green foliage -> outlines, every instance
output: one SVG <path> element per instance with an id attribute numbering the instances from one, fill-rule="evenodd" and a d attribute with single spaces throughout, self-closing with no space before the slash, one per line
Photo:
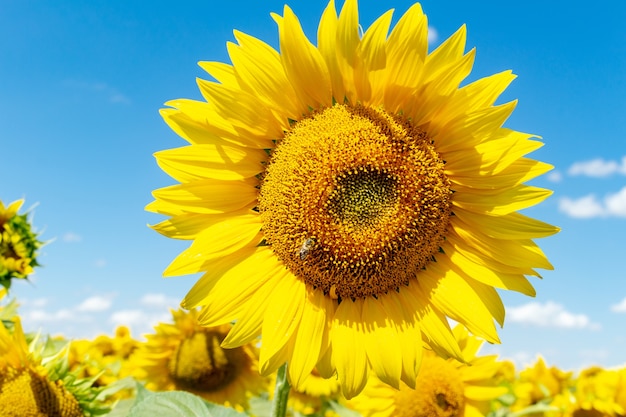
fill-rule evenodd
<path id="1" fill-rule="evenodd" d="M 162 417 L 247 417 L 248 415 L 229 408 L 210 403 L 205 401 L 199 397 L 189 393 L 181 391 L 153 392 L 147 390 L 142 385 L 137 384 L 137 395 L 134 403 L 128 413 L 128 417 L 153 417 L 157 416 Z"/>

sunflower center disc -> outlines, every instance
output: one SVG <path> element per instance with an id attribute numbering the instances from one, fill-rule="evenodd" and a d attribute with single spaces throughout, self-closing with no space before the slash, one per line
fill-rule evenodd
<path id="1" fill-rule="evenodd" d="M 278 258 L 298 277 L 333 298 L 353 299 L 379 295 L 407 284 L 438 252 L 444 237 L 450 215 L 451 199 L 450 183 L 444 172 L 444 164 L 425 133 L 400 117 L 391 115 L 380 109 L 358 106 L 336 105 L 316 112 L 310 117 L 296 122 L 273 152 L 261 186 L 259 204 L 265 238 Z"/>
<path id="2" fill-rule="evenodd" d="M 197 332 L 190 337 L 182 341 L 176 350 L 169 363 L 169 371 L 172 378 L 180 388 L 200 392 L 212 392 L 224 387 L 236 377 L 236 371 L 237 355 L 241 354 L 240 348 L 232 349 L 221 349 L 220 344 L 224 336 L 213 332 Z"/>

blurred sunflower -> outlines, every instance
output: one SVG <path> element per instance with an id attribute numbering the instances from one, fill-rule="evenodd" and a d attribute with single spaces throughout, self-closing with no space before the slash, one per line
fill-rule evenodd
<path id="1" fill-rule="evenodd" d="M 498 362 L 496 355 L 484 356 L 475 356 L 483 341 L 468 335 L 465 329 L 458 326 L 453 330 L 462 347 L 467 363 L 462 363 L 452 358 L 445 360 L 428 350 L 424 353 L 420 370 L 414 389 L 402 383 L 399 390 L 382 382 L 377 378 L 371 378 L 363 392 L 348 403 L 365 417 L 412 417 L 416 416 L 441 417 L 461 416 L 468 417 L 484 417 L 491 409 L 491 401 L 507 393 L 508 389 L 503 386 L 498 386 L 498 378 L 502 363 Z"/>
<path id="2" fill-rule="evenodd" d="M 569 408 L 572 399 L 570 390 L 573 384 L 572 373 L 564 371 L 554 366 L 548 367 L 542 357 L 539 357 L 534 365 L 523 370 L 513 384 L 513 389 L 516 399 L 515 403 L 511 407 L 511 411 L 521 412 L 530 406 L 540 403 L 544 403 L 549 404 L 561 410 L 547 415 L 556 417 L 565 410 Z"/>
<path id="3" fill-rule="evenodd" d="M 613 417 L 617 416 L 621 417 L 626 415 L 626 388 L 625 384 L 626 370 L 605 369 L 595 366 L 584 369 L 576 379 L 574 393 L 575 402 L 573 407 L 571 407 L 567 416 L 578 417 L 596 417 L 600 416 Z"/>
<path id="4" fill-rule="evenodd" d="M 248 408 L 248 400 L 251 396 L 259 394 L 267 389 L 267 380 L 259 375 L 258 368 L 257 349 L 250 344 L 233 349 L 221 349 L 220 344 L 230 329 L 231 325 L 223 325 L 209 328 L 199 326 L 197 319 L 197 310 L 187 311 L 172 311 L 173 323 L 160 323 L 155 328 L 155 333 L 146 335 L 147 341 L 141 344 L 129 359 L 134 369 L 133 375 L 139 380 L 146 382 L 146 388 L 156 391 L 183 390 L 196 394 L 212 402 L 232 407 L 241 411 Z"/>
<path id="5" fill-rule="evenodd" d="M 535 295 L 527 276 L 540 276 L 534 268 L 553 268 L 533 239 L 554 234 L 557 228 L 516 212 L 545 200 L 552 192 L 523 183 L 552 169 L 550 165 L 524 157 L 542 145 L 527 134 L 501 127 L 517 103 L 493 104 L 515 76 L 508 70 L 459 87 L 473 66 L 474 50 L 465 53 L 465 25 L 435 50 L 428 54 L 427 20 L 419 4 L 412 5 L 388 35 L 393 11 L 386 12 L 361 35 L 356 0 L 346 0 L 338 17 L 332 0 L 321 17 L 316 47 L 307 39 L 295 14 L 285 5 L 283 16 L 272 15 L 278 26 L 280 52 L 253 36 L 235 31 L 236 42 L 226 45 L 233 65 L 216 62 L 199 63 L 218 82 L 197 81 L 205 101 L 180 99 L 168 102 L 161 116 L 190 146 L 156 152 L 158 165 L 181 184 L 155 190 L 147 210 L 171 217 L 152 227 L 171 238 L 194 240 L 163 272 L 167 276 L 205 272 L 183 301 L 184 308 L 204 307 L 199 321 L 209 327 L 237 321 L 222 344 L 225 348 L 245 345 L 261 334 L 260 371 L 267 376 L 287 361 L 291 384 L 299 387 L 315 367 L 324 378 L 337 374 L 345 396 L 350 398 L 362 390 L 371 372 L 398 389 L 401 380 L 413 388 L 422 354 L 421 340 L 425 340 L 437 354 L 463 359 L 446 318 L 454 319 L 489 342 L 499 342 L 494 320 L 502 326 L 505 310 L 495 287 Z"/>
<path id="6" fill-rule="evenodd" d="M 105 386 L 110 385 L 130 375 L 132 370 L 130 360 L 130 356 L 140 343 L 132 337 L 129 330 L 126 326 L 119 326 L 115 331 L 115 336 L 100 335 L 93 340 L 79 339 L 70 341 L 68 362 L 70 369 L 82 378 L 95 378 L 94 386 Z M 133 394 L 131 389 L 118 391 L 112 399 L 126 398 Z"/>
<path id="7" fill-rule="evenodd" d="M 24 278 L 33 273 L 33 268 L 38 266 L 36 258 L 38 249 L 43 245 L 37 238 L 37 234 L 33 230 L 27 214 L 17 214 L 24 201 L 25 200 L 16 200 L 6 207 L 0 200 L 0 284 L 6 288 L 10 288 L 12 278 Z"/>
<path id="8" fill-rule="evenodd" d="M 4 417 L 79 417 L 101 415 L 110 410 L 102 401 L 101 389 L 92 386 L 93 380 L 79 378 L 69 370 L 67 362 L 67 349 L 56 350 L 45 340 L 37 336 L 28 344 L 22 329 L 19 317 L 14 317 L 12 324 L 12 333 L 4 326 L 0 324 L 0 414 Z"/>

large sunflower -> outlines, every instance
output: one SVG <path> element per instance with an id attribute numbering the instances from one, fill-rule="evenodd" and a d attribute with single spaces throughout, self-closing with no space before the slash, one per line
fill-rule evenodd
<path id="1" fill-rule="evenodd" d="M 465 53 L 465 26 L 430 53 L 427 49 L 427 20 L 418 3 L 412 6 L 389 33 L 392 11 L 385 13 L 360 35 L 356 0 L 347 0 L 338 17 L 332 0 L 321 17 L 316 46 L 308 40 L 291 8 L 285 6 L 283 16 L 273 15 L 278 27 L 280 52 L 254 37 L 235 31 L 236 43 L 227 43 L 232 64 L 202 61 L 199 65 L 218 81 L 197 81 L 205 101 L 173 100 L 160 112 L 168 125 L 191 145 L 156 153 L 157 163 L 180 184 L 156 190 L 148 210 L 171 217 L 153 227 L 166 236 L 194 241 L 165 271 L 166 276 L 205 272 L 183 301 L 184 308 L 203 307 L 200 322 L 207 327 L 237 321 L 222 345 L 229 348 L 248 343 L 262 333 L 260 370 L 267 375 L 287 361 L 291 384 L 299 385 L 316 368 L 326 378 L 336 373 L 347 398 L 362 391 L 370 371 L 397 388 L 401 380 L 414 387 L 424 340 L 440 355 L 463 358 L 446 318 L 450 317 L 490 342 L 499 342 L 494 320 L 502 326 L 505 310 L 495 287 L 535 294 L 526 276 L 539 276 L 534 268 L 553 268 L 532 239 L 554 234 L 557 228 L 516 212 L 544 200 L 551 192 L 523 183 L 552 169 L 550 165 L 523 157 L 542 145 L 530 135 L 501 127 L 517 103 L 493 104 L 515 76 L 508 70 L 460 87 L 472 68 L 475 50 Z"/>

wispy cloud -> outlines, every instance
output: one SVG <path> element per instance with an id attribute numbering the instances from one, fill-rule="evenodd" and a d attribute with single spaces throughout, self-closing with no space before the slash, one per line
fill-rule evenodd
<path id="1" fill-rule="evenodd" d="M 559 210 L 570 217 L 579 218 L 608 217 L 626 217 L 626 187 L 623 187 L 619 192 L 606 195 L 603 200 L 599 200 L 596 196 L 592 194 L 576 199 L 571 199 L 565 196 L 559 200 Z"/>
<path id="2" fill-rule="evenodd" d="M 532 325 L 542 327 L 564 328 L 571 329 L 590 329 L 595 330 L 600 328 L 599 324 L 592 322 L 589 317 L 584 314 L 577 314 L 567 311 L 561 304 L 549 301 L 544 304 L 537 302 L 532 302 L 516 307 L 507 308 L 507 320 L 514 322 Z"/>
<path id="3" fill-rule="evenodd" d="M 139 301 L 140 304 L 147 307 L 151 307 L 163 309 L 172 308 L 178 308 L 181 300 L 171 297 L 169 297 L 164 294 L 149 294 L 144 295 Z"/>
<path id="4" fill-rule="evenodd" d="M 171 322 L 172 318 L 170 313 L 166 311 L 150 312 L 138 309 L 128 309 L 113 312 L 109 318 L 109 322 L 116 326 L 124 326 L 128 327 L 133 335 L 142 335 L 153 332 L 153 328 L 160 322 Z"/>
<path id="5" fill-rule="evenodd" d="M 76 308 L 77 311 L 82 312 L 99 312 L 107 310 L 111 307 L 112 303 L 112 297 L 100 296 L 93 296 L 86 299 L 80 304 Z"/>
<path id="6" fill-rule="evenodd" d="M 612 312 L 619 313 L 626 313 L 626 297 L 625 297 L 618 303 L 611 306 L 610 309 Z"/>
<path id="7" fill-rule="evenodd" d="M 103 97 L 111 103 L 118 104 L 130 104 L 131 102 L 130 98 L 123 94 L 118 89 L 103 82 L 90 82 L 70 79 L 64 81 L 64 85 L 70 88 L 86 91 L 90 93 L 99 95 Z"/>
<path id="8" fill-rule="evenodd" d="M 439 38 L 439 36 L 438 32 L 434 27 L 430 26 L 428 28 L 427 37 L 427 41 L 429 45 L 431 45 L 437 42 Z"/>
<path id="9" fill-rule="evenodd" d="M 73 232 L 66 232 L 62 237 L 62 241 L 68 243 L 72 243 L 81 242 L 82 240 L 82 236 Z"/>
<path id="10" fill-rule="evenodd" d="M 560 171 L 556 171 L 556 170 L 548 173 L 546 177 L 548 181 L 555 182 L 553 183 L 558 183 L 562 181 L 563 179 L 563 175 Z"/>
<path id="11" fill-rule="evenodd" d="M 597 158 L 592 160 L 577 162 L 570 166 L 568 170 L 568 174 L 574 176 L 585 176 L 598 178 L 602 178 L 617 174 L 626 175 L 626 156 L 621 158 L 621 162 L 613 160 L 605 160 L 601 158 Z"/>

